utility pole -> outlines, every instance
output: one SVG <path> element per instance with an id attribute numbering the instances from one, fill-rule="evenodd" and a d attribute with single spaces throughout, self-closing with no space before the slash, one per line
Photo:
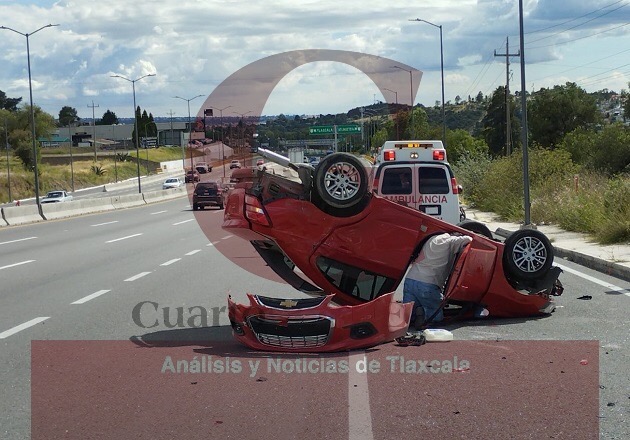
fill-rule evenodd
<path id="1" fill-rule="evenodd" d="M 511 120 L 510 97 L 509 85 L 510 75 L 510 65 L 509 56 L 520 56 L 520 51 L 515 54 L 509 54 L 509 37 L 506 37 L 506 54 L 498 54 L 495 49 L 494 56 L 505 56 L 506 64 L 506 79 L 505 96 L 506 118 L 506 155 L 511 155 Z"/>
<path id="2" fill-rule="evenodd" d="M 170 117 L 170 130 L 171 134 L 170 139 L 171 142 L 170 143 L 172 146 L 174 137 L 173 126 L 173 115 L 175 114 L 171 109 L 169 113 L 167 113 Z"/>
<path id="3" fill-rule="evenodd" d="M 99 107 L 99 104 L 95 105 L 93 100 L 92 105 L 88 105 L 87 108 L 92 108 L 93 117 L 92 122 L 93 130 L 93 134 L 92 139 L 93 137 L 94 153 L 94 160 L 96 163 L 97 159 L 97 148 L 96 139 L 95 118 L 95 113 L 94 109 L 98 107 Z"/>

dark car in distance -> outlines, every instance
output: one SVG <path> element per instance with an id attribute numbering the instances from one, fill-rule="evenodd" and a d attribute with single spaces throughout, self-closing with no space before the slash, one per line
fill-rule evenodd
<path id="1" fill-rule="evenodd" d="M 215 206 L 220 209 L 224 209 L 223 186 L 218 182 L 202 182 L 197 184 L 193 193 L 193 203 L 192 201 L 193 210 L 203 209 L 207 206 Z"/>
<path id="2" fill-rule="evenodd" d="M 185 179 L 185 183 L 190 183 L 199 182 L 200 180 L 200 176 L 198 172 L 193 170 L 189 170 L 186 174 Z"/>

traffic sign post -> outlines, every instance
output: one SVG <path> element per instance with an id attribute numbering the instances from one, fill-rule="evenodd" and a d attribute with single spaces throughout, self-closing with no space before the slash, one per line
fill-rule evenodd
<path id="1" fill-rule="evenodd" d="M 144 137 L 142 138 L 141 139 L 141 143 L 144 148 L 150 148 L 157 147 L 157 143 L 158 143 L 157 137 Z"/>
<path id="2" fill-rule="evenodd" d="M 338 150 L 338 134 L 354 134 L 361 133 L 361 126 L 357 125 L 334 125 L 330 126 L 314 126 L 309 128 L 309 135 L 323 135 L 334 134 L 334 151 L 337 152 Z"/>

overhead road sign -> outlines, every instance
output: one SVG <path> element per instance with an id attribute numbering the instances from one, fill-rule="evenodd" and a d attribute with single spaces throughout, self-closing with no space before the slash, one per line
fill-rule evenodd
<path id="1" fill-rule="evenodd" d="M 361 126 L 357 125 L 333 125 L 329 126 L 314 126 L 309 128 L 309 135 L 324 135 L 337 133 L 338 134 L 346 134 L 361 133 Z"/>

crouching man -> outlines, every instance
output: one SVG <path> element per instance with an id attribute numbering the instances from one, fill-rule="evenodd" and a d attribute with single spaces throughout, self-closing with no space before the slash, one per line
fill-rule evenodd
<path id="1" fill-rule="evenodd" d="M 455 255 L 468 244 L 472 241 L 472 237 L 445 233 L 430 238 L 423 246 L 418 256 L 412 263 L 405 279 L 403 293 L 403 302 L 414 302 L 414 309 L 411 319 L 412 323 L 418 330 L 428 318 L 432 322 L 440 322 L 443 318 L 443 311 L 441 305 L 443 299 L 442 288 L 453 266 Z"/>

